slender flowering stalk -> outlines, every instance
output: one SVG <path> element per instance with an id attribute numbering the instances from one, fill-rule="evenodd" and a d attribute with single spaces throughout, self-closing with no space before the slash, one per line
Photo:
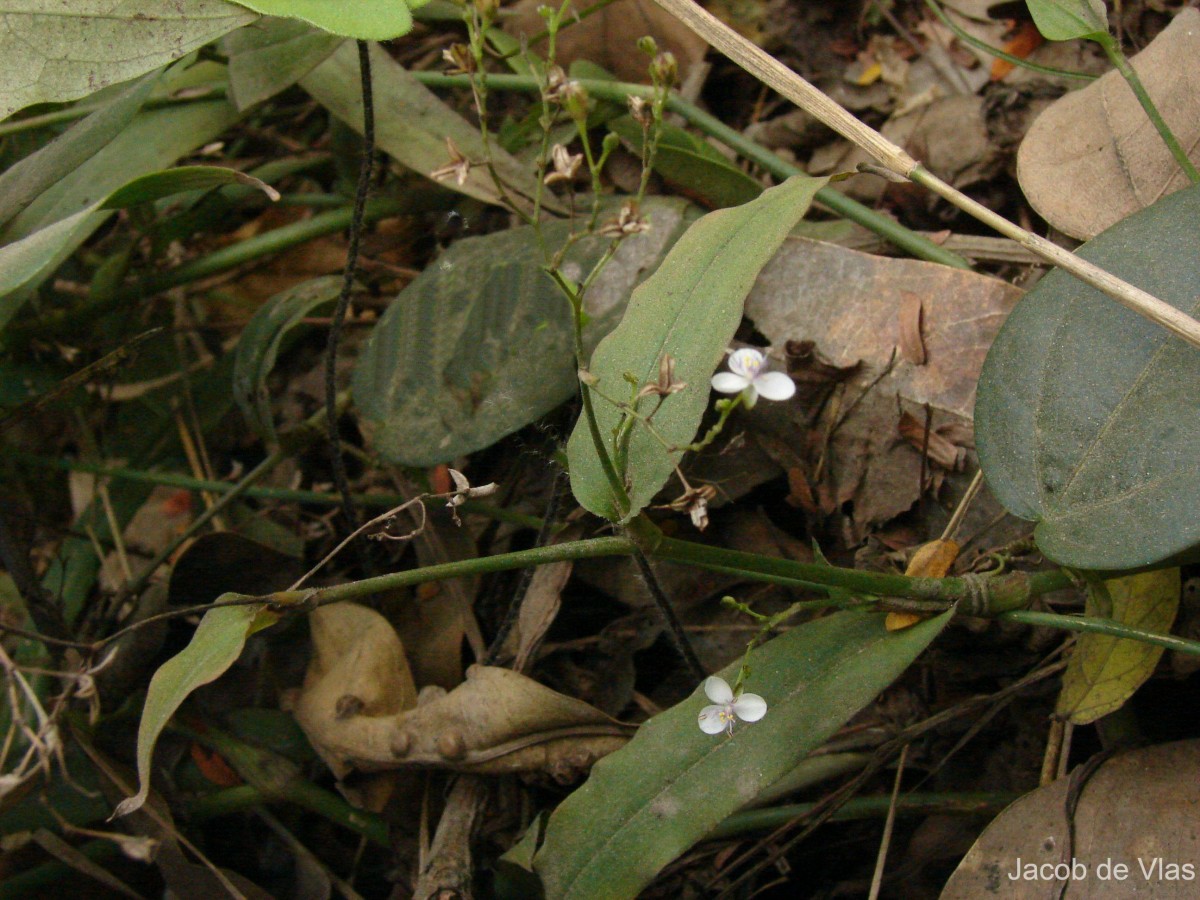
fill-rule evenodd
<path id="1" fill-rule="evenodd" d="M 762 719 L 767 710 L 766 700 L 756 694 L 739 692 L 736 696 L 726 681 L 718 676 L 709 676 L 703 684 L 705 695 L 714 703 L 703 708 L 698 717 L 699 728 L 707 734 L 717 734 L 724 730 L 731 735 L 735 721 L 739 719 L 746 722 L 754 722 Z"/>
<path id="2" fill-rule="evenodd" d="M 719 392 L 729 394 L 741 394 L 746 408 L 753 408 L 759 396 L 772 401 L 789 400 L 795 393 L 795 384 L 789 376 L 781 372 L 762 372 L 767 360 L 761 352 L 752 348 L 742 348 L 731 353 L 729 359 L 729 371 L 715 374 L 712 379 L 712 387 Z"/>

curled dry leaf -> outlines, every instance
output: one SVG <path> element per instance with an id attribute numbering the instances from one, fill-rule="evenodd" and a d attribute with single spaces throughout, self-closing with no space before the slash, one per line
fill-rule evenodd
<path id="1" fill-rule="evenodd" d="M 463 684 L 416 707 L 416 695 L 398 637 L 382 615 L 352 604 L 337 604 L 314 612 L 313 637 L 316 653 L 295 706 L 295 717 L 320 755 L 340 777 L 353 768 L 370 771 L 411 766 L 440 767 L 479 774 L 541 772 L 567 782 L 596 760 L 624 745 L 633 730 L 587 704 L 561 694 L 511 670 L 473 665 Z"/>
<path id="2" fill-rule="evenodd" d="M 1080 240 L 1090 239 L 1113 224 L 1189 183 L 1119 72 L 1112 71 L 1086 87 L 1060 98 L 1035 121 L 1018 152 L 1018 180 L 1031 205 L 1054 227 Z M 1151 98 L 1194 163 L 1200 164 L 1200 65 L 1200 10 L 1183 9 L 1163 32 L 1131 61 Z"/>

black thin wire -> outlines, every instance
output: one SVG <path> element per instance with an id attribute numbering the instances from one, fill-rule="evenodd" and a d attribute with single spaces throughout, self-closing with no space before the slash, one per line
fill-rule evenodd
<path id="1" fill-rule="evenodd" d="M 697 682 L 703 680 L 707 674 L 700 662 L 669 599 L 665 593 L 646 556 L 635 544 L 632 555 L 637 564 L 639 572 L 651 595 L 667 629 L 669 635 L 678 653 L 688 667 L 692 677 Z"/>
<path id="2" fill-rule="evenodd" d="M 336 374 L 338 347 L 344 322 L 348 309 L 358 262 L 360 236 L 363 228 L 364 211 L 371 180 L 375 147 L 373 96 L 368 42 L 357 40 L 363 107 L 363 149 L 354 202 L 347 258 L 341 290 L 332 318 L 327 342 L 325 384 L 325 400 L 331 465 L 334 482 L 342 500 L 342 511 L 349 528 L 357 528 L 360 513 L 353 499 L 339 439 Z"/>
<path id="3" fill-rule="evenodd" d="M 482 661 L 483 665 L 495 665 L 502 648 L 519 616 L 520 609 L 531 582 L 535 567 L 527 566 L 522 569 L 504 618 Z M 549 500 L 543 517 L 543 521 L 535 542 L 536 547 L 545 546 L 549 541 L 557 522 L 559 510 L 567 481 L 567 472 L 560 468 L 553 479 Z"/>

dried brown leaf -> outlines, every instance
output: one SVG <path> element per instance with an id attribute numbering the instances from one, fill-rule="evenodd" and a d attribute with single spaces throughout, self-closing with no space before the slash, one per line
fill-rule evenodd
<path id="1" fill-rule="evenodd" d="M 904 290 L 898 312 L 899 341 L 898 347 L 901 357 L 915 365 L 924 365 L 927 357 L 921 333 L 923 307 L 921 295 Z"/>
<path id="2" fill-rule="evenodd" d="M 852 543 L 860 540 L 870 529 L 911 508 L 922 492 L 920 453 L 901 438 L 899 425 L 903 411 L 919 414 L 927 403 L 937 415 L 939 437 L 948 435 L 943 426 L 958 425 L 957 435 L 970 428 L 976 383 L 984 357 L 998 329 L 1022 292 L 997 279 L 919 261 L 876 257 L 824 243 L 797 238 L 789 240 L 761 274 L 747 301 L 746 314 L 775 345 L 813 339 L 830 367 L 862 365 L 840 394 L 822 407 L 823 418 L 814 425 L 799 403 L 795 420 L 782 427 L 777 416 L 767 422 L 776 439 L 800 452 L 810 435 L 816 433 L 825 442 L 810 450 L 809 464 L 823 475 L 812 487 L 820 508 L 852 509 L 847 534 Z M 894 354 L 900 339 L 900 309 L 907 293 L 922 298 L 921 343 L 927 358 L 922 366 Z M 949 446 L 944 460 L 951 462 Z"/>
<path id="3" fill-rule="evenodd" d="M 1113 224 L 1189 183 L 1121 75 L 1113 70 L 1086 87 L 1060 98 L 1034 122 L 1018 152 L 1018 179 L 1031 205 L 1053 226 L 1072 236 L 1086 241 Z M 1193 163 L 1200 164 L 1200 65 L 1200 11 L 1185 7 L 1148 47 L 1130 60 L 1148 92 Z"/>
<path id="4" fill-rule="evenodd" d="M 625 82 L 648 82 L 649 58 L 637 48 L 638 39 L 648 35 L 654 38 L 660 50 L 672 52 L 678 61 L 681 81 L 686 80 L 689 70 L 704 59 L 708 44 L 673 16 L 648 0 L 618 0 L 612 4 L 563 30 L 558 36 L 556 62 L 566 70 L 574 60 L 584 59 L 603 67 Z M 505 30 L 513 36 L 531 38 L 545 31 L 545 21 L 538 12 L 542 0 L 521 0 L 510 8 L 511 16 L 505 23 Z M 544 53 L 545 45 L 544 40 L 530 47 Z"/>
<path id="5" fill-rule="evenodd" d="M 319 609 L 325 621 L 314 624 L 313 637 L 316 654 L 294 708 L 296 718 L 316 750 L 339 777 L 353 768 L 368 771 L 415 766 L 433 766 L 480 774 L 538 771 L 566 781 L 624 743 L 632 730 L 583 702 L 566 697 L 512 670 L 472 665 L 463 684 L 446 693 L 439 690 L 413 709 L 417 699 L 407 671 L 398 637 L 379 613 L 347 603 Z"/>

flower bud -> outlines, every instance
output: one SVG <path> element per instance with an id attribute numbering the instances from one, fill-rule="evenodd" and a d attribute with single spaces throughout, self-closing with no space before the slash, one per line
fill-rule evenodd
<path id="1" fill-rule="evenodd" d="M 644 98 L 634 95 L 629 95 L 628 100 L 628 104 L 631 116 L 642 128 L 649 128 L 654 120 L 648 104 Z"/>
<path id="2" fill-rule="evenodd" d="M 666 52 L 655 57 L 650 68 L 651 76 L 655 84 L 670 86 L 675 83 L 678 73 L 678 65 L 676 59 L 672 53 Z"/>
<path id="3" fill-rule="evenodd" d="M 652 58 L 658 53 L 657 43 L 652 36 L 647 35 L 641 38 L 637 42 L 637 48 Z"/>
<path id="4" fill-rule="evenodd" d="M 576 81 L 572 80 L 566 82 L 559 94 L 564 109 L 573 120 L 581 123 L 586 120 L 589 111 L 590 101 L 587 91 Z"/>

